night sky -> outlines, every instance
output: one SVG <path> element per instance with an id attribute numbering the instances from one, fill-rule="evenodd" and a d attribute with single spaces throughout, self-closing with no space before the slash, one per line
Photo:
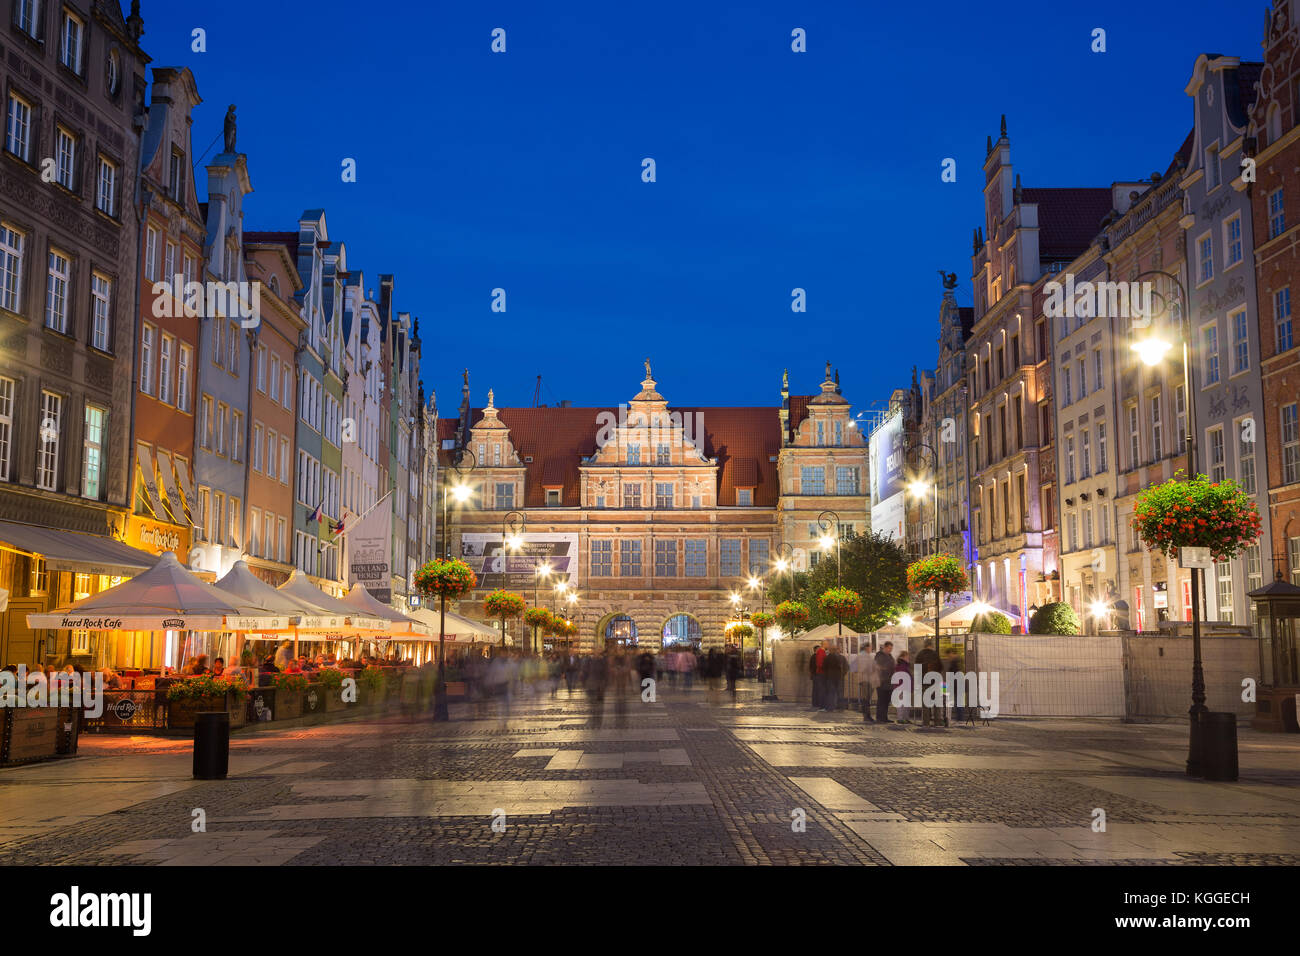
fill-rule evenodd
<path id="1" fill-rule="evenodd" d="M 469 366 L 476 406 L 493 386 L 498 405 L 529 405 L 540 373 L 543 403 L 615 404 L 635 394 L 648 355 L 664 396 L 681 405 L 776 404 L 784 366 L 796 393 L 816 392 L 827 358 L 840 368 L 845 397 L 863 408 L 935 361 L 940 269 L 957 272 L 959 304 L 970 305 L 971 235 L 983 222 L 981 190 L 985 140 L 1007 113 L 1014 165 L 1026 186 L 1092 186 L 1162 173 L 1193 121 L 1184 86 L 1201 51 L 1259 59 L 1265 6 L 1225 2 L 1042 4 L 800 3 L 422 3 L 361 5 L 333 0 L 180 4 L 144 0 L 145 46 L 155 65 L 190 66 L 205 102 L 195 113 L 193 145 L 205 164 L 217 152 L 225 106 L 238 104 L 240 152 L 246 152 L 255 193 L 247 199 L 245 228 L 290 230 L 306 208 L 324 207 L 332 239 L 346 242 L 349 262 L 376 291 L 380 272 L 396 275 L 397 308 L 420 317 L 426 388 L 436 388 L 444 416 L 460 403 L 460 369 Z M 941 160 L 957 159 L 957 183 L 940 182 Z M 207 53 L 191 52 L 190 30 L 207 30 Z M 1089 51 L 1094 27 L 1107 30 L 1107 53 Z M 806 29 L 808 53 L 791 52 L 791 30 Z M 807 290 L 807 314 L 789 309 L 794 287 Z M 491 53 L 491 30 L 505 28 L 507 53 Z M 507 313 L 491 312 L 492 289 L 505 288 Z M 644 157 L 656 160 L 657 183 L 640 181 Z M 357 183 L 340 180 L 345 156 L 357 161 Z"/>

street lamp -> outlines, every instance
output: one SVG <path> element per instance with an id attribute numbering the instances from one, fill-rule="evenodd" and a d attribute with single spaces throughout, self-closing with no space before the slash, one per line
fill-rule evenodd
<path id="1" fill-rule="evenodd" d="M 1189 710 L 1189 751 L 1185 770 L 1189 776 L 1203 776 L 1203 756 L 1200 714 L 1207 712 L 1200 634 L 1200 580 L 1197 568 L 1190 568 L 1193 649 L 1192 704 Z M 1192 361 L 1192 326 L 1189 297 L 1181 280 L 1173 274 L 1159 270 L 1150 270 L 1137 275 L 1135 282 L 1147 276 L 1158 276 L 1168 280 L 1178 291 L 1182 305 L 1178 322 L 1182 343 L 1184 405 L 1186 410 L 1185 431 L 1187 477 L 1190 482 L 1197 476 L 1195 436 L 1196 432 Z M 1172 343 L 1159 337 L 1153 330 L 1145 338 L 1134 342 L 1131 348 L 1145 365 L 1154 368 L 1173 347 Z"/>
<path id="2" fill-rule="evenodd" d="M 916 443 L 913 448 L 928 451 L 932 457 L 933 469 L 931 473 L 933 477 L 934 505 L 933 554 L 939 555 L 939 457 L 934 447 L 925 443 Z M 936 587 L 935 597 L 934 649 L 936 656 L 940 654 L 940 592 Z M 915 498 L 923 498 L 930 489 L 929 483 L 918 478 L 910 482 L 909 489 Z M 946 710 L 946 700 L 941 698 L 941 715 L 944 727 L 948 725 Z M 940 656 L 940 666 L 942 670 L 942 660 Z"/>
<path id="3" fill-rule="evenodd" d="M 536 565 L 534 571 L 534 607 L 539 607 L 539 583 L 542 578 L 549 579 L 552 569 L 551 565 L 547 562 Z M 533 626 L 533 635 L 532 646 L 530 646 L 530 653 L 538 644 L 537 625 Z"/>
<path id="4" fill-rule="evenodd" d="M 504 587 L 508 581 L 509 566 L 507 552 L 516 553 L 521 550 L 524 544 L 523 532 L 526 528 L 526 518 L 524 514 L 518 511 L 511 511 L 504 516 L 502 527 L 503 546 L 502 563 L 502 586 Z M 504 619 L 502 625 L 502 648 L 504 652 L 506 636 Z"/>
<path id="5" fill-rule="evenodd" d="M 840 520 L 838 514 L 833 511 L 825 510 L 819 515 L 817 521 L 818 528 L 822 532 L 820 543 L 823 550 L 829 552 L 832 544 L 835 546 L 837 573 L 837 587 L 842 585 L 842 576 Z M 837 613 L 837 636 L 842 639 L 842 621 Z"/>
<path id="6" fill-rule="evenodd" d="M 464 473 L 473 470 L 476 460 L 468 448 L 461 447 L 454 451 L 450 467 L 457 479 L 453 487 L 444 479 L 442 543 L 443 560 L 451 560 L 449 540 L 449 514 L 450 502 L 453 497 L 457 504 L 464 504 L 472 495 L 472 488 L 463 481 Z M 435 688 L 434 721 L 448 721 L 449 717 L 446 688 L 445 649 L 445 610 L 446 596 L 441 594 L 438 678 Z M 470 459 L 468 467 L 463 468 L 466 458 Z"/>

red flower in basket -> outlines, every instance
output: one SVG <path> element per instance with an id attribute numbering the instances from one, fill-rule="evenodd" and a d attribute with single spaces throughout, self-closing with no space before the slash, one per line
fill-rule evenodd
<path id="1" fill-rule="evenodd" d="M 423 596 L 458 597 L 473 589 L 477 583 L 477 578 L 469 565 L 462 561 L 436 559 L 428 562 L 416 571 L 414 578 L 415 587 Z"/>

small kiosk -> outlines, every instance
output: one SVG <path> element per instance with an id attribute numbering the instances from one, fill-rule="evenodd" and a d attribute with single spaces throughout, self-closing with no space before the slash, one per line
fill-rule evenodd
<path id="1" fill-rule="evenodd" d="M 1297 721 L 1297 703 L 1300 699 L 1300 587 L 1285 581 L 1279 572 L 1273 582 L 1248 594 L 1257 607 L 1260 647 L 1260 685 L 1257 692 L 1256 713 L 1250 725 L 1255 729 L 1278 732 L 1300 732 L 1300 725 Z"/>

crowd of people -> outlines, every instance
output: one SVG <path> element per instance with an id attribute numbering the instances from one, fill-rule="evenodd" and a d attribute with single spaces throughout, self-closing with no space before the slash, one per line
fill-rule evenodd
<path id="1" fill-rule="evenodd" d="M 901 648 L 895 654 L 893 641 L 885 641 L 875 653 L 865 652 L 858 654 L 852 662 L 829 640 L 825 640 L 809 655 L 808 666 L 812 684 L 812 709 L 829 712 L 844 707 L 842 696 L 847 676 L 849 686 L 857 686 L 864 722 L 887 724 L 895 688 L 893 677 L 896 672 L 908 674 L 910 679 L 904 688 L 910 692 L 900 696 L 901 703 L 895 707 L 897 724 L 911 724 L 910 685 L 915 678 L 915 668 L 919 666 L 922 680 L 930 673 L 950 673 L 960 669 L 960 659 L 953 653 L 945 662 L 929 639 L 913 660 L 908 648 Z M 947 725 L 948 718 L 943 706 L 923 707 L 921 715 L 923 726 Z"/>

